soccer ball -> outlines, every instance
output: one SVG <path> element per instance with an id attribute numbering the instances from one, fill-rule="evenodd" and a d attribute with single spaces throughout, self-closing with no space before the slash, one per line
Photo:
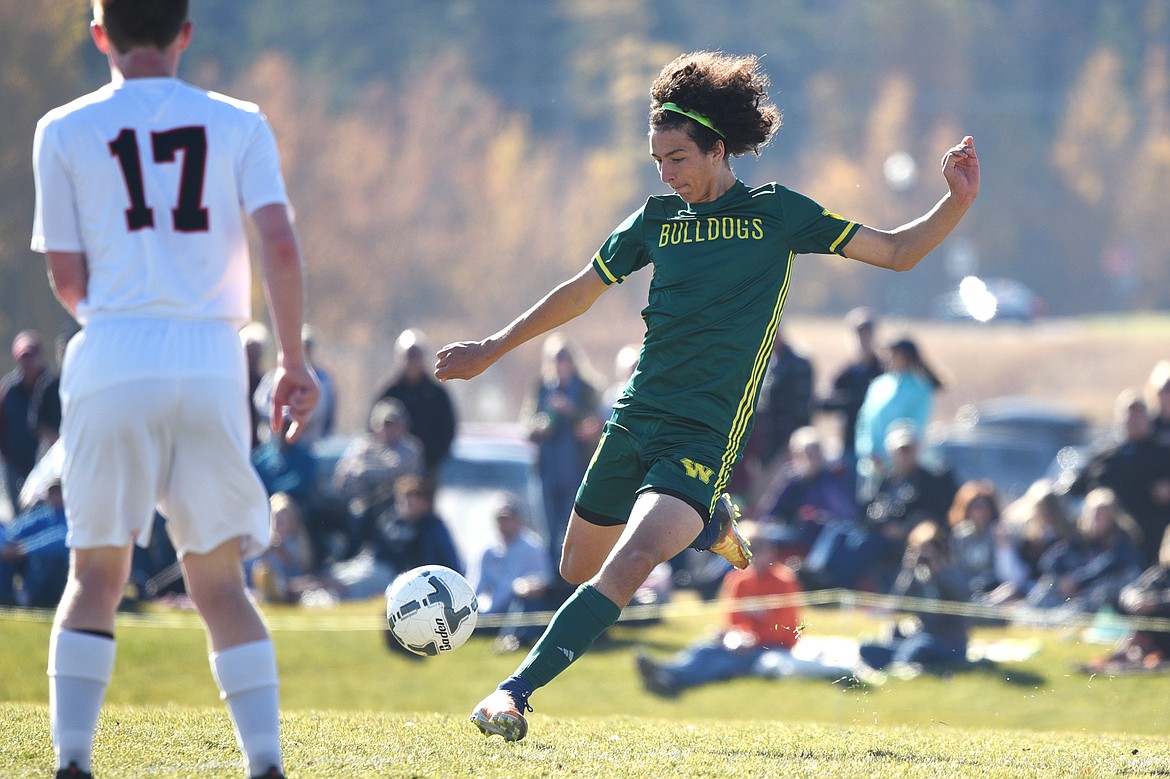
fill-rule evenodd
<path id="1" fill-rule="evenodd" d="M 418 655 L 431 656 L 452 651 L 462 645 L 471 635 L 477 622 L 478 606 L 473 588 L 465 578 L 453 569 L 437 565 L 425 565 L 400 574 L 386 590 L 388 626 L 392 635 L 404 648 Z"/>

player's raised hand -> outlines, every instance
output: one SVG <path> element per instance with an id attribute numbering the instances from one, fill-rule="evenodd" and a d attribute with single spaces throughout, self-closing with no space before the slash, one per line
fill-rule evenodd
<path id="1" fill-rule="evenodd" d="M 438 350 L 434 374 L 438 380 L 445 381 L 452 379 L 470 379 L 480 374 L 495 361 L 495 354 L 484 341 L 460 341 L 445 346 Z"/>
<path id="2" fill-rule="evenodd" d="M 969 202 L 977 196 L 980 186 L 980 176 L 979 161 L 975 151 L 972 136 L 965 136 L 961 142 L 947 151 L 942 160 L 943 174 L 953 195 Z"/>
<path id="3" fill-rule="evenodd" d="M 271 425 L 273 430 L 287 442 L 294 442 L 300 435 L 317 405 L 320 394 L 320 387 L 315 373 L 306 365 L 290 367 L 278 366 L 275 375 L 271 414 Z"/>

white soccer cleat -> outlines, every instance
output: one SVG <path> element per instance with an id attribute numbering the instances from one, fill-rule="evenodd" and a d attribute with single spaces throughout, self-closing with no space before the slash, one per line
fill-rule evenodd
<path id="1" fill-rule="evenodd" d="M 505 741 L 514 742 L 519 741 L 526 736 L 528 725 L 523 712 L 532 710 L 525 699 L 518 706 L 511 693 L 506 690 L 497 689 L 477 705 L 469 718 L 485 736 L 500 735 Z"/>

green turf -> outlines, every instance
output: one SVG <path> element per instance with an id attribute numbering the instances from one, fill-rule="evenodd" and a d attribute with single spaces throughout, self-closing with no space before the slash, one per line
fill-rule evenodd
<path id="1" fill-rule="evenodd" d="M 375 602 L 319 612 L 270 610 L 281 673 L 287 759 L 293 777 L 372 776 L 850 776 L 933 777 L 1170 776 L 1170 748 L 1161 737 L 1170 727 L 1170 676 L 1091 677 L 1071 671 L 1071 665 L 1108 649 L 1083 642 L 1079 629 L 980 628 L 978 637 L 1038 640 L 1041 650 L 1029 660 L 942 677 L 925 676 L 875 687 L 815 680 L 740 680 L 689 691 L 677 699 L 663 700 L 644 693 L 634 672 L 630 648 L 640 644 L 656 655 L 675 650 L 715 622 L 714 614 L 689 612 L 644 629 L 618 625 L 585 659 L 533 698 L 530 737 L 517 746 L 482 737 L 464 720 L 471 707 L 517 664 L 520 655 L 493 655 L 489 640 L 475 638 L 453 655 L 416 662 L 385 651 L 379 607 Z M 100 724 L 95 759 L 102 776 L 242 776 L 231 731 L 208 671 L 203 635 L 194 616 L 163 614 L 120 621 L 118 663 Z M 0 777 L 49 774 L 45 665 L 49 624 L 7 615 L 0 624 L 1 700 Z M 858 635 L 874 631 L 876 622 L 860 610 L 806 609 L 807 635 Z"/>
<path id="2" fill-rule="evenodd" d="M 761 720 L 730 720 L 707 724 L 694 712 L 689 719 L 659 719 L 630 716 L 586 717 L 543 717 L 527 739 L 514 745 L 482 737 L 458 715 L 297 710 L 286 712 L 283 721 L 287 773 L 292 777 L 462 777 L 521 779 L 525 777 L 830 777 L 910 779 L 925 777 L 1137 777 L 1170 775 L 1170 751 L 1161 737 L 965 729 L 936 724 L 896 728 L 862 725 L 845 727 Z M 110 706 L 99 728 L 94 760 L 101 777 L 239 777 L 243 773 L 226 718 L 219 708 Z M 45 776 L 51 772 L 50 752 L 43 740 L 48 721 L 42 705 L 0 704 L 6 735 L 0 746 L 0 770 L 6 778 Z"/>

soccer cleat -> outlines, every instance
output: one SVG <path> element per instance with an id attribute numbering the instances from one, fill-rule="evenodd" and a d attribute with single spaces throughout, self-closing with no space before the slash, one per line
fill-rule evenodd
<path id="1" fill-rule="evenodd" d="M 55 779 L 93 779 L 92 773 L 86 771 L 82 771 L 78 766 L 76 762 L 71 762 L 67 767 L 58 769 L 55 775 Z"/>
<path id="2" fill-rule="evenodd" d="M 252 779 L 285 779 L 285 777 L 281 770 L 276 766 L 270 766 L 267 770 L 260 774 L 254 776 Z"/>
<path id="3" fill-rule="evenodd" d="M 737 525 L 740 509 L 734 503 L 729 494 L 725 493 L 718 499 L 713 515 L 713 519 L 718 518 L 721 530 L 719 538 L 708 550 L 722 557 L 738 569 L 746 569 L 751 562 L 752 554 L 748 541 L 740 535 Z"/>
<path id="4" fill-rule="evenodd" d="M 485 736 L 500 735 L 505 741 L 514 742 L 523 739 L 527 732 L 528 727 L 524 712 L 532 710 L 525 698 L 518 703 L 511 692 L 507 690 L 497 689 L 477 705 L 469 718 Z"/>

